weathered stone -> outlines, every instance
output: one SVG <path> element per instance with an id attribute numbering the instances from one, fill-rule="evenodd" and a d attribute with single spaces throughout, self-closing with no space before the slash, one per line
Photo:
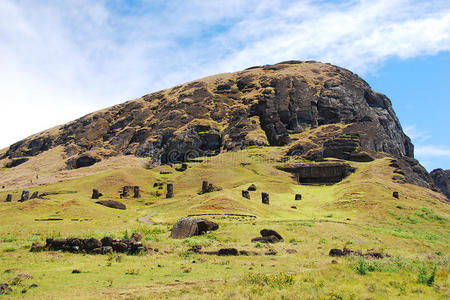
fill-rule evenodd
<path id="1" fill-rule="evenodd" d="M 430 173 L 430 174 L 435 184 L 441 193 L 442 192 L 450 201 L 450 170 L 436 169 Z"/>
<path id="2" fill-rule="evenodd" d="M 38 198 L 39 193 L 37 192 L 39 191 L 37 191 L 33 192 L 33 193 L 30 197 L 30 199 L 33 199 Z"/>
<path id="3" fill-rule="evenodd" d="M 122 194 L 120 194 L 120 198 L 126 198 L 130 196 L 130 189 L 133 187 L 129 186 L 124 186 L 122 190 Z"/>
<path id="4" fill-rule="evenodd" d="M 134 193 L 133 198 L 140 198 L 141 196 L 140 191 L 140 187 L 138 186 L 134 186 L 133 191 Z"/>
<path id="5" fill-rule="evenodd" d="M 257 243 L 255 242 L 266 243 L 277 243 L 281 241 L 275 236 L 273 235 L 269 236 L 266 236 L 258 237 L 251 239 L 251 242 Z"/>
<path id="6" fill-rule="evenodd" d="M 128 250 L 128 245 L 125 243 L 121 241 L 116 241 L 112 242 L 112 247 L 115 252 L 122 253 L 126 253 Z"/>
<path id="7" fill-rule="evenodd" d="M 239 251 L 235 248 L 223 248 L 218 250 L 217 255 L 222 256 L 235 256 L 239 255 Z"/>
<path id="8" fill-rule="evenodd" d="M 186 217 L 182 217 L 177 223 L 173 225 L 170 236 L 172 238 L 178 239 L 192 237 L 190 236 L 198 235 L 199 231 L 198 227 L 197 222 L 195 219 Z"/>
<path id="9" fill-rule="evenodd" d="M 112 200 L 101 200 L 101 201 L 94 202 L 96 203 L 110 208 L 111 208 L 123 210 L 126 210 L 126 205 L 118 201 Z"/>
<path id="10" fill-rule="evenodd" d="M 84 248 L 87 252 L 91 252 L 95 249 L 101 249 L 102 245 L 101 241 L 97 239 L 93 238 L 88 238 L 90 239 L 85 239 L 83 245 L 84 243 Z"/>
<path id="11" fill-rule="evenodd" d="M 64 244 L 65 246 L 66 240 L 64 239 L 57 239 L 47 238 L 46 240 L 46 244 L 45 248 L 49 250 L 57 251 L 59 250 L 63 250 Z"/>
<path id="12" fill-rule="evenodd" d="M 209 184 L 208 181 L 203 181 L 202 184 L 202 194 L 210 192 L 209 188 Z"/>
<path id="13" fill-rule="evenodd" d="M 138 233 L 134 232 L 135 233 L 132 233 L 130 240 L 132 240 L 136 242 L 140 241 L 142 239 L 142 235 Z"/>
<path id="14" fill-rule="evenodd" d="M 167 191 L 166 198 L 172 198 L 174 195 L 173 184 L 171 183 L 167 183 Z"/>
<path id="15" fill-rule="evenodd" d="M 281 241 L 283 241 L 283 239 L 281 235 L 277 232 L 275 230 L 267 229 L 262 229 L 260 232 L 261 236 L 275 236 Z"/>
<path id="16" fill-rule="evenodd" d="M 256 185 L 252 184 L 248 187 L 248 189 L 246 190 L 251 191 L 256 191 Z"/>
<path id="17" fill-rule="evenodd" d="M 101 239 L 101 243 L 102 247 L 112 246 L 112 244 L 114 241 L 115 240 L 111 237 L 107 236 Z"/>
<path id="18" fill-rule="evenodd" d="M 29 198 L 29 191 L 27 190 L 23 190 L 19 202 L 23 202 L 28 200 Z"/>
<path id="19" fill-rule="evenodd" d="M 93 189 L 92 195 L 91 198 L 94 199 L 98 199 L 104 195 L 97 190 L 98 189 Z"/>
<path id="20" fill-rule="evenodd" d="M 250 199 L 250 194 L 248 190 L 242 190 L 242 197 L 249 199 Z"/>
<path id="21" fill-rule="evenodd" d="M 301 200 L 302 199 L 302 195 L 300 194 L 295 194 L 295 200 Z"/>
<path id="22" fill-rule="evenodd" d="M 329 256 L 337 257 L 344 256 L 344 254 L 342 250 L 340 249 L 334 248 L 329 251 Z"/>
<path id="23" fill-rule="evenodd" d="M 392 195 L 394 196 L 392 197 L 399 199 L 399 193 L 396 191 L 394 191 Z"/>
<path id="24" fill-rule="evenodd" d="M 11 202 L 12 200 L 12 194 L 7 194 L 5 202 Z"/>
<path id="25" fill-rule="evenodd" d="M 266 192 L 262 192 L 261 196 L 262 198 L 262 203 L 265 204 L 269 204 L 269 194 Z"/>

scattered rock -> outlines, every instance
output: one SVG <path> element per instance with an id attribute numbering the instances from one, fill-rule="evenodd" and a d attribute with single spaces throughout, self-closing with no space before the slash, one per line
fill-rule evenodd
<path id="1" fill-rule="evenodd" d="M 112 237 L 106 236 L 101 239 L 101 244 L 103 247 L 112 246 L 112 244 L 114 240 Z"/>
<path id="2" fill-rule="evenodd" d="M 262 192 L 261 197 L 262 195 L 262 203 L 265 204 L 269 204 L 269 194 L 266 192 Z"/>
<path id="3" fill-rule="evenodd" d="M 89 252 L 97 248 L 101 248 L 102 246 L 102 244 L 100 240 L 94 238 L 90 238 L 85 240 L 84 241 L 84 247 L 87 252 Z"/>
<path id="4" fill-rule="evenodd" d="M 217 223 L 201 218 L 196 219 L 196 220 L 198 228 L 198 235 L 200 235 L 205 233 L 208 231 L 214 231 L 218 229 L 219 227 L 219 225 Z"/>
<path id="5" fill-rule="evenodd" d="M 291 207 L 292 209 L 296 209 L 298 208 L 294 205 L 292 205 Z"/>
<path id="6" fill-rule="evenodd" d="M 283 239 L 281 235 L 275 231 L 270 229 L 264 229 L 260 231 L 261 236 L 265 237 L 268 236 L 273 236 L 277 237 L 280 241 L 283 241 Z"/>
<path id="7" fill-rule="evenodd" d="M 126 205 L 120 202 L 113 200 L 101 200 L 103 201 L 98 201 L 94 203 L 100 204 L 104 206 L 116 209 L 126 210 Z"/>
<path id="8" fill-rule="evenodd" d="M 393 192 L 393 197 L 399 199 L 399 193 L 396 191 Z"/>
<path id="9" fill-rule="evenodd" d="M 19 202 L 23 202 L 28 200 L 29 198 L 29 191 L 27 190 L 23 190 Z"/>
<path id="10" fill-rule="evenodd" d="M 300 194 L 295 194 L 295 200 L 301 200 L 302 199 L 302 195 Z"/>
<path id="11" fill-rule="evenodd" d="M 31 199 L 39 198 L 38 197 L 39 194 L 38 191 L 37 191 L 33 192 L 33 193 L 30 198 Z"/>
<path id="12" fill-rule="evenodd" d="M 237 249 L 235 248 L 223 248 L 218 250 L 217 255 L 222 256 L 235 256 L 239 255 L 239 253 Z"/>
<path id="13" fill-rule="evenodd" d="M 346 248 L 342 249 L 334 248 L 329 251 L 329 256 L 335 257 L 350 256 L 350 255 L 355 256 L 367 257 L 370 258 L 381 259 L 385 257 L 390 257 L 390 255 L 388 254 L 383 254 L 379 252 L 367 251 L 366 255 L 359 251 L 353 251 L 350 249 Z"/>
<path id="14" fill-rule="evenodd" d="M 142 235 L 139 233 L 134 232 L 131 236 L 130 241 L 132 240 L 133 241 L 138 242 L 142 239 Z"/>
<path id="15" fill-rule="evenodd" d="M 167 191 L 166 198 L 172 198 L 174 196 L 173 185 L 172 183 L 167 183 Z"/>
<path id="16" fill-rule="evenodd" d="M 242 190 L 242 197 L 249 199 L 250 199 L 250 194 L 248 190 Z"/>
<path id="17" fill-rule="evenodd" d="M 247 190 L 250 191 L 256 191 L 256 186 L 253 184 L 251 184 L 248 188 Z"/>
<path id="18" fill-rule="evenodd" d="M 11 202 L 12 200 L 12 194 L 7 194 L 7 196 L 5 202 Z"/>
<path id="19" fill-rule="evenodd" d="M 338 264 L 338 262 L 337 261 L 333 259 L 331 262 L 333 264 Z"/>
<path id="20" fill-rule="evenodd" d="M 258 237 L 251 239 L 251 242 L 257 243 L 255 242 L 266 243 L 277 243 L 281 241 L 275 236 L 264 236 L 262 237 Z"/>
<path id="21" fill-rule="evenodd" d="M 92 196 L 91 198 L 94 199 L 98 199 L 104 195 L 97 190 L 98 189 L 93 189 Z"/>
<path id="22" fill-rule="evenodd" d="M 0 295 L 6 295 L 12 293 L 12 290 L 7 283 L 3 283 L 5 284 L 0 284 Z"/>
<path id="23" fill-rule="evenodd" d="M 35 288 L 39 286 L 36 284 L 32 284 L 28 287 L 31 288 Z"/>
<path id="24" fill-rule="evenodd" d="M 276 255 L 278 252 L 274 249 L 269 249 L 268 251 L 263 254 L 271 256 L 273 255 Z"/>
<path id="25" fill-rule="evenodd" d="M 286 249 L 286 252 L 289 254 L 293 254 L 297 253 L 297 250 L 293 249 Z"/>
<path id="26" fill-rule="evenodd" d="M 334 248 L 329 251 L 329 256 L 338 257 L 344 256 L 344 254 L 342 250 L 337 248 Z"/>
<path id="27" fill-rule="evenodd" d="M 72 274 L 78 274 L 82 273 L 82 271 L 78 269 L 73 269 L 72 272 Z"/>

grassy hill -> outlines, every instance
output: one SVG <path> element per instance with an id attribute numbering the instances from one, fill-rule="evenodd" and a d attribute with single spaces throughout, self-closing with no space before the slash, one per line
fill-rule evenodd
<path id="1" fill-rule="evenodd" d="M 1 169 L 0 176 L 5 187 L 0 193 L 0 199 L 5 199 L 8 193 L 13 193 L 13 203 L 0 202 L 0 283 L 9 283 L 13 290 L 11 297 L 30 299 L 90 299 L 107 298 L 146 299 L 164 298 L 227 299 L 245 298 L 290 299 L 443 299 L 449 298 L 448 256 L 450 245 L 449 207 L 443 195 L 415 185 L 398 183 L 392 180 L 394 168 L 390 167 L 390 157 L 385 157 L 369 162 L 348 162 L 357 171 L 335 185 L 299 185 L 291 173 L 278 170 L 278 166 L 288 163 L 299 163 L 292 157 L 285 162 L 287 147 L 257 147 L 235 152 L 225 152 L 213 157 L 201 158 L 201 163 L 189 163 L 186 171 L 180 172 L 168 165 L 149 167 L 147 159 L 128 156 L 120 156 L 105 160 L 90 167 L 72 170 L 62 170 L 63 161 L 57 148 L 47 151 L 12 169 Z M 108 235 L 118 238 L 129 236 L 133 231 L 143 234 L 145 244 L 153 249 L 150 254 L 133 256 L 121 255 L 95 255 L 48 252 L 32 253 L 28 250 L 33 242 L 44 242 L 47 237 L 101 237 Z M 205 235 L 179 240 L 169 239 L 171 226 L 181 217 L 192 214 L 217 214 L 204 217 L 219 223 L 220 229 Z M 194 245 L 201 245 L 207 250 L 235 247 L 240 250 L 255 251 L 262 255 L 226 257 L 193 253 L 187 250 Z M 372 250 L 391 255 L 382 259 L 373 259 L 351 256 L 334 258 L 328 255 L 330 249 L 344 247 L 365 252 Z M 273 244 L 250 243 L 262 228 L 274 229 L 283 236 L 284 242 Z M 102 200 L 116 200 L 125 203 L 128 210 L 117 210 L 98 205 L 90 197 L 94 187 L 104 194 Z M 140 185 L 142 198 L 119 199 L 119 193 L 124 185 Z M 49 193 L 44 199 L 34 199 L 21 203 L 17 201 L 24 186 L 31 186 L 30 192 Z M 155 182 L 174 183 L 174 198 L 165 199 L 165 191 L 152 186 Z M 207 180 L 222 190 L 200 195 L 202 180 Z M 240 193 L 251 184 L 255 184 L 258 190 L 250 192 L 251 200 L 243 198 Z M 270 193 L 270 205 L 261 204 L 262 191 Z M 302 200 L 294 201 L 295 193 L 302 193 Z M 399 200 L 392 196 L 393 190 L 400 192 Z M 277 255 L 264 255 L 271 249 L 275 250 Z M 63 219 L 56 221 L 38 221 L 49 218 Z M 38 179 L 33 172 L 33 168 L 40 170 Z M 72 274 L 75 268 L 83 272 Z"/>

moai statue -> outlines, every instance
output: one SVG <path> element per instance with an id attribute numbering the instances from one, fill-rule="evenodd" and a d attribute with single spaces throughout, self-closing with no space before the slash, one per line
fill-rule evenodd
<path id="1" fill-rule="evenodd" d="M 266 192 L 262 192 L 262 203 L 265 204 L 269 204 L 269 194 Z"/>
<path id="2" fill-rule="evenodd" d="M 140 187 L 138 186 L 134 186 L 134 193 L 133 198 L 139 198 L 141 197 L 140 192 Z"/>
<path id="3" fill-rule="evenodd" d="M 171 183 L 167 183 L 167 191 L 166 198 L 172 198 L 174 195 L 173 188 L 173 184 Z"/>

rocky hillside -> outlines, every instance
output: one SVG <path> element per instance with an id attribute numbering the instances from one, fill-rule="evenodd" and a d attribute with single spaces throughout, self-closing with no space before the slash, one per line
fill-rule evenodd
<path id="1" fill-rule="evenodd" d="M 103 159 L 121 154 L 152 158 L 155 163 L 164 163 L 188 161 L 200 156 L 215 155 L 223 151 L 235 151 L 251 146 L 281 146 L 293 144 L 286 154 L 300 156 L 307 160 L 315 161 L 330 157 L 360 161 L 370 160 L 380 153 L 394 157 L 393 166 L 398 169 L 398 179 L 431 188 L 435 188 L 430 176 L 413 157 L 413 145 L 404 133 L 388 98 L 384 95 L 373 91 L 367 83 L 355 74 L 345 69 L 333 65 L 313 62 L 289 61 L 273 65 L 253 67 L 240 72 L 221 74 L 186 83 L 90 114 L 69 123 L 35 135 L 11 145 L 1 157 L 5 166 L 14 167 L 25 162 L 30 158 L 57 146 L 64 146 L 66 164 L 68 168 L 78 168 L 92 165 Z"/>

